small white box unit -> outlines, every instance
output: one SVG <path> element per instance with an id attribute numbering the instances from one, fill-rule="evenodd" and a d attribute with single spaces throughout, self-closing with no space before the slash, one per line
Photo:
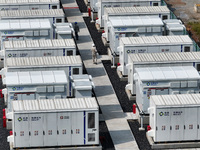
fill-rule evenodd
<path id="1" fill-rule="evenodd" d="M 78 98 L 85 97 L 92 97 L 92 89 L 95 88 L 94 84 L 92 80 L 92 76 L 90 75 L 84 74 L 82 75 L 73 75 L 70 77 L 72 84 L 73 93 L 74 97 Z"/>

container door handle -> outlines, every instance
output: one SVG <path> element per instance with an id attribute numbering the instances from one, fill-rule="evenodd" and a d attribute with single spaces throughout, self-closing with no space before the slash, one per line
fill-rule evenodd
<path id="1" fill-rule="evenodd" d="M 43 135 L 45 135 L 45 131 L 43 131 Z"/>
<path id="2" fill-rule="evenodd" d="M 199 123 L 197 126 L 197 129 L 199 129 Z"/>
<path id="3" fill-rule="evenodd" d="M 73 130 L 71 130 L 71 134 L 73 134 Z"/>
<path id="4" fill-rule="evenodd" d="M 57 129 L 57 133 L 59 136 L 59 131 Z"/>
<path id="5" fill-rule="evenodd" d="M 31 136 L 31 132 L 29 130 L 29 136 Z"/>

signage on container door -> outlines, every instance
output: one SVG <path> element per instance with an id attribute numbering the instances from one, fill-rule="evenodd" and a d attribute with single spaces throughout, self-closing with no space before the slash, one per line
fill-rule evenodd
<path id="1" fill-rule="evenodd" d="M 193 62 L 193 67 L 195 67 L 195 62 Z"/>
<path id="2" fill-rule="evenodd" d="M 69 82 L 69 93 L 71 97 L 71 82 Z M 71 66 L 69 66 L 69 78 L 71 75 Z"/>
<path id="3" fill-rule="evenodd" d="M 150 1 L 150 6 L 152 6 L 152 1 Z"/>
<path id="4" fill-rule="evenodd" d="M 159 18 L 161 18 L 161 14 L 159 14 Z"/>
<path id="5" fill-rule="evenodd" d="M 65 49 L 63 49 L 63 56 L 65 56 Z"/>
<path id="6" fill-rule="evenodd" d="M 49 3 L 49 9 L 51 9 L 51 5 Z"/>
<path id="7" fill-rule="evenodd" d="M 182 53 L 183 46 L 182 44 L 181 47 L 181 51 Z"/>

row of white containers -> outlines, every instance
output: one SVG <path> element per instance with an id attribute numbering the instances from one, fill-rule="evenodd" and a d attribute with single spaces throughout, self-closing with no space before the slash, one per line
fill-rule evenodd
<path id="1" fill-rule="evenodd" d="M 1 72 L 3 83 L 6 87 L 3 91 L 5 101 L 7 106 L 4 118 L 7 122 L 7 128 L 13 130 L 13 134 L 7 138 L 11 148 L 34 147 L 49 147 L 62 146 L 85 145 L 90 145 L 99 144 L 98 107 L 96 100 L 92 96 L 92 89 L 94 86 L 91 75 L 82 75 L 83 69 L 81 57 L 76 55 L 76 49 L 74 41 L 72 40 L 73 28 L 71 23 L 65 23 L 65 16 L 63 10 L 60 9 L 60 1 L 56 0 L 42 0 L 36 1 L 32 0 L 22 1 L 18 0 L 12 1 L 8 1 L 0 0 L 0 14 L 1 18 L 0 22 L 1 42 L 2 47 L 1 55 L 4 60 L 4 67 Z M 75 97 L 77 98 L 65 99 L 68 97 Z"/>

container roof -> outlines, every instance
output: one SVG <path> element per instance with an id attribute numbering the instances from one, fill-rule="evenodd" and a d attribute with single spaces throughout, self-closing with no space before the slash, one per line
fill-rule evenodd
<path id="1" fill-rule="evenodd" d="M 18 30 L 35 29 L 51 29 L 51 25 L 49 20 L 47 19 L 28 19 L 24 20 L 0 20 L 0 31 L 9 30 Z"/>
<path id="2" fill-rule="evenodd" d="M 125 45 L 126 46 L 136 46 L 153 45 L 164 45 L 168 44 L 166 45 L 187 44 L 192 44 L 193 46 L 193 42 L 192 41 L 188 35 L 173 35 L 171 36 L 155 36 L 139 37 L 122 37 L 120 38 L 121 44 Z"/>
<path id="3" fill-rule="evenodd" d="M 55 3 L 59 3 L 59 0 L 0 0 L 0 5 L 20 5 L 27 4 L 25 5 L 30 4 L 47 3 L 48 4 Z"/>
<path id="4" fill-rule="evenodd" d="M 60 66 L 70 66 L 77 65 L 82 66 L 82 61 L 80 56 L 78 55 L 76 56 L 59 56 L 41 57 L 24 57 L 12 58 L 8 58 L 4 61 L 6 61 L 6 67 L 11 68 L 26 68 L 39 67 L 43 67 Z"/>
<path id="5" fill-rule="evenodd" d="M 42 39 L 40 40 L 31 40 L 15 41 L 4 41 L 4 49 L 9 50 L 16 50 L 14 49 L 18 50 L 18 49 L 22 50 L 25 49 L 23 50 L 31 49 L 29 50 L 36 49 L 47 49 L 64 48 L 74 48 L 75 50 L 76 46 L 75 48 L 75 43 L 73 39 L 52 39 L 44 40 L 46 39 Z"/>
<path id="6" fill-rule="evenodd" d="M 91 90 L 92 88 L 92 81 L 88 80 L 83 80 L 85 79 L 81 80 L 77 80 L 73 81 L 73 85 L 72 83 L 74 89 L 81 90 Z"/>
<path id="7" fill-rule="evenodd" d="M 37 17 L 41 17 L 48 16 L 46 17 L 52 16 L 50 17 L 55 17 L 59 16 L 64 17 L 64 13 L 62 9 L 39 9 L 37 10 L 4 10 L 0 11 L 0 17 L 3 18 L 21 18 L 34 17 L 32 18 Z"/>
<path id="8" fill-rule="evenodd" d="M 180 52 L 169 52 L 167 53 L 139 53 L 129 54 L 128 56 L 130 60 L 134 63 L 140 63 L 138 62 L 148 63 L 152 62 L 153 63 L 161 62 L 163 63 L 172 62 L 176 62 L 181 61 L 179 62 L 186 61 L 200 61 L 200 52 L 184 52 L 186 53 Z"/>
<path id="9" fill-rule="evenodd" d="M 98 109 L 98 105 L 95 98 L 70 98 L 68 99 L 50 99 L 32 100 L 23 100 L 13 101 L 13 110 L 14 112 L 25 113 L 30 113 L 36 111 L 46 112 L 65 111 L 77 111 L 91 109 Z"/>
<path id="10" fill-rule="evenodd" d="M 200 94 L 179 94 L 181 95 L 177 94 L 179 95 L 153 95 L 150 97 L 150 101 L 154 102 L 156 106 L 178 106 L 182 107 L 185 106 L 187 107 L 189 105 L 199 105 L 200 103 Z"/>
<path id="11" fill-rule="evenodd" d="M 4 84 L 6 84 L 6 86 L 15 86 L 29 85 L 27 86 L 34 85 L 38 85 L 55 84 L 67 84 L 67 78 L 65 73 L 62 69 L 62 71 L 39 71 L 21 72 L 6 72 L 6 75 Z"/>
<path id="12" fill-rule="evenodd" d="M 142 6 L 138 7 L 110 7 L 104 8 L 104 11 L 108 13 L 110 15 L 114 14 L 112 15 L 120 14 L 118 15 L 129 14 L 141 14 L 139 13 L 143 14 L 144 12 L 144 14 L 149 13 L 147 14 L 151 13 L 153 14 L 157 13 L 155 14 L 162 13 L 170 13 L 170 10 L 166 7 L 168 6 L 153 6 L 155 7 L 149 6 Z"/>
<path id="13" fill-rule="evenodd" d="M 119 16 L 115 17 L 111 16 L 110 18 L 109 16 L 109 20 L 113 27 L 122 27 L 135 26 L 139 27 L 137 26 L 163 26 L 163 22 L 162 22 L 161 18 L 160 18 L 157 16 Z"/>
<path id="14" fill-rule="evenodd" d="M 185 80 L 192 79 L 196 80 L 200 79 L 200 77 L 198 71 L 192 66 L 175 66 L 173 67 L 159 67 L 141 68 L 135 68 L 137 74 L 141 81 L 153 81 L 170 80 Z"/>

